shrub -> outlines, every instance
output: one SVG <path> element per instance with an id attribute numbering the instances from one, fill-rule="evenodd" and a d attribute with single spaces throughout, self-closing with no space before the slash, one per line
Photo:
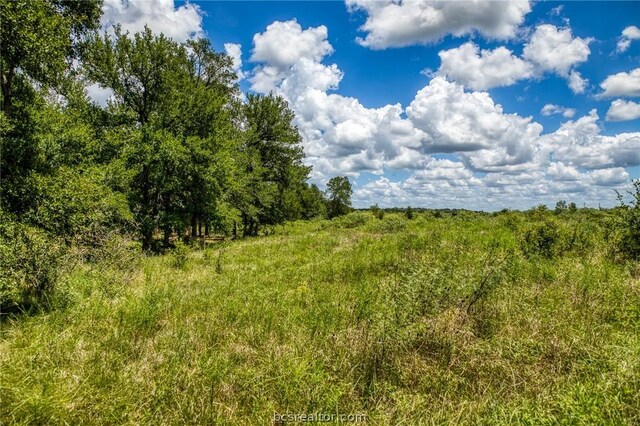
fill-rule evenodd
<path id="1" fill-rule="evenodd" d="M 406 229 L 407 225 L 406 219 L 398 214 L 390 214 L 382 220 L 372 221 L 367 224 L 366 229 L 373 232 L 378 232 L 389 233 L 402 231 Z"/>
<path id="2" fill-rule="evenodd" d="M 81 245 L 92 246 L 101 246 L 111 230 L 126 228 L 130 226 L 132 218 L 126 199 L 124 195 L 113 191 L 101 182 L 105 179 L 102 171 L 95 169 L 80 171 L 68 168 L 61 168 L 56 174 L 47 176 L 38 176 L 35 196 L 37 207 L 27 216 L 30 222 L 50 232 L 63 238 L 69 243 L 73 241 Z"/>
<path id="3" fill-rule="evenodd" d="M 618 198 L 622 207 L 617 209 L 618 215 L 617 225 L 620 229 L 620 237 L 617 246 L 617 250 L 624 257 L 637 260 L 640 259 L 640 179 L 633 181 L 633 190 L 627 192 L 631 197 L 631 201 L 629 204 L 625 203 L 622 195 L 618 193 Z"/>
<path id="4" fill-rule="evenodd" d="M 367 213 L 363 212 L 355 211 L 357 212 L 352 212 L 344 216 L 338 217 L 331 220 L 335 221 L 340 228 L 354 228 L 362 226 L 368 222 L 370 217 Z"/>
<path id="5" fill-rule="evenodd" d="M 558 224 L 550 219 L 542 222 L 538 222 L 528 226 L 521 235 L 520 240 L 520 246 L 524 255 L 528 257 L 535 255 L 541 256 L 547 258 L 552 258 L 559 252 L 560 232 Z"/>
<path id="6" fill-rule="evenodd" d="M 370 210 L 374 217 L 380 220 L 384 218 L 384 214 L 385 214 L 384 210 L 380 208 L 377 204 L 375 204 L 370 207 Z"/>
<path id="7" fill-rule="evenodd" d="M 16 222 L 4 217 L 0 217 L 0 309 L 3 313 L 17 311 L 28 311 L 46 305 L 50 301 L 55 289 L 61 258 L 63 253 L 58 242 L 39 229 Z"/>
<path id="8" fill-rule="evenodd" d="M 414 214 L 413 210 L 409 205 L 405 211 L 405 216 L 408 220 L 412 220 L 414 216 Z"/>
<path id="9" fill-rule="evenodd" d="M 175 242 L 175 247 L 172 252 L 172 265 L 176 268 L 184 268 L 186 265 L 189 251 L 187 245 L 180 240 Z"/>

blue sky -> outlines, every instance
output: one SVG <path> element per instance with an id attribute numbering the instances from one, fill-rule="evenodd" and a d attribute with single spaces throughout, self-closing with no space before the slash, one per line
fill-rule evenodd
<path id="1" fill-rule="evenodd" d="M 134 0 L 105 0 L 104 29 L 117 22 L 133 32 L 145 24 L 178 40 L 196 36 L 208 36 L 217 50 L 226 51 L 235 59 L 242 91 L 263 93 L 274 92 L 285 97 L 296 114 L 309 164 L 313 166 L 312 181 L 321 185 L 334 175 L 348 175 L 354 184 L 354 204 L 360 208 L 376 203 L 385 206 L 461 207 L 476 209 L 527 208 L 540 203 L 552 204 L 561 199 L 594 206 L 615 204 L 615 191 L 629 188 L 631 179 L 640 177 L 640 2 L 538 2 L 518 1 L 434 2 L 416 0 L 399 2 L 357 0 L 314 2 L 226 1 L 186 2 Z"/>

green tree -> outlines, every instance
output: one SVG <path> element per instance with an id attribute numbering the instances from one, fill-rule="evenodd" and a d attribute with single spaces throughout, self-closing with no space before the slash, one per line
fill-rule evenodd
<path id="1" fill-rule="evenodd" d="M 302 207 L 302 213 L 301 217 L 304 219 L 323 218 L 327 216 L 327 209 L 326 200 L 323 192 L 318 187 L 315 183 L 310 185 L 305 185 L 300 195 Z"/>
<path id="2" fill-rule="evenodd" d="M 351 202 L 352 188 L 349 179 L 346 177 L 340 177 L 336 176 L 336 177 L 331 178 L 327 184 L 328 204 L 328 216 L 331 218 L 347 214 L 351 209 Z"/>
<path id="3" fill-rule="evenodd" d="M 0 0 L 0 81 L 1 106 L 0 111 L 0 152 L 0 171 L 2 178 L 0 204 L 11 211 L 22 213 L 28 207 L 24 195 L 31 191 L 31 171 L 38 171 L 42 157 L 36 138 L 37 121 L 34 116 L 44 104 L 42 93 L 52 90 L 64 94 L 72 82 L 73 68 L 68 65 L 79 56 L 87 34 L 98 26 L 101 9 L 101 0 L 74 1 L 54 0 Z"/>
<path id="4" fill-rule="evenodd" d="M 557 202 L 555 208 L 555 213 L 558 214 L 559 214 L 567 210 L 568 207 L 566 201 L 562 200 L 561 200 Z"/>
<path id="5" fill-rule="evenodd" d="M 232 193 L 232 202 L 241 213 L 244 236 L 254 236 L 258 234 L 260 226 L 280 224 L 299 215 L 300 207 L 291 204 L 300 202 L 292 194 L 306 181 L 311 168 L 302 163 L 304 155 L 301 145 L 301 137 L 297 129 L 293 124 L 294 115 L 283 98 L 278 96 L 249 95 L 243 108 L 245 129 L 242 143 L 239 148 L 238 175 Z"/>
<path id="6" fill-rule="evenodd" d="M 405 217 L 410 220 L 413 219 L 414 215 L 413 209 L 412 209 L 409 205 L 405 211 Z"/>

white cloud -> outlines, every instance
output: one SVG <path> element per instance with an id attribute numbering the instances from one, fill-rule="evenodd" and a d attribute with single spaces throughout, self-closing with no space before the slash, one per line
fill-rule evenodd
<path id="1" fill-rule="evenodd" d="M 267 27 L 265 32 L 253 36 L 254 47 L 251 60 L 255 62 L 266 62 L 280 70 L 284 70 L 298 62 L 302 57 L 315 61 L 319 61 L 326 56 L 332 53 L 333 49 L 327 40 L 327 28 L 323 26 L 303 30 L 295 19 L 285 22 L 275 21 Z"/>
<path id="2" fill-rule="evenodd" d="M 468 42 L 456 48 L 440 51 L 441 65 L 437 73 L 446 76 L 450 80 L 455 81 L 475 90 L 485 90 L 495 87 L 512 85 L 520 80 L 541 76 L 546 73 L 555 73 L 566 79 L 571 90 L 577 94 L 584 93 L 588 83 L 574 68 L 580 63 L 586 61 L 590 53 L 589 44 L 591 40 L 572 36 L 570 27 L 559 29 L 552 25 L 544 24 L 538 26 L 525 46 L 522 59 L 516 56 L 504 46 L 491 50 L 480 50 L 474 42 Z"/>
<path id="3" fill-rule="evenodd" d="M 565 5 L 559 5 L 553 8 L 549 11 L 549 15 L 554 16 L 558 16 L 562 13 L 564 6 Z"/>
<path id="4" fill-rule="evenodd" d="M 389 105 L 375 109 L 365 107 L 356 99 L 327 92 L 337 87 L 343 76 L 342 72 L 335 64 L 325 65 L 321 61 L 334 50 L 327 40 L 327 31 L 325 27 L 302 29 L 296 21 L 278 22 L 269 25 L 265 31 L 254 36 L 255 47 L 251 60 L 259 62 L 251 78 L 252 89 L 261 93 L 275 92 L 285 97 L 296 114 L 296 123 L 303 137 L 307 161 L 314 163 L 314 173 L 316 177 L 337 173 L 354 174 L 365 171 L 381 174 L 383 167 L 409 168 L 418 166 L 425 160 L 414 148 L 420 147 L 420 140 L 425 136 L 407 120 L 401 117 L 404 111 L 400 105 Z"/>
<path id="5" fill-rule="evenodd" d="M 604 91 L 597 96 L 601 98 L 604 97 L 623 96 L 634 97 L 640 96 L 640 68 L 637 68 L 629 72 L 621 72 L 607 77 L 600 85 L 600 86 Z"/>
<path id="6" fill-rule="evenodd" d="M 544 24 L 536 27 L 536 29 L 530 40 L 525 46 L 523 52 L 523 57 L 532 62 L 542 71 L 552 71 L 558 73 L 559 75 L 568 77 L 570 71 L 575 65 L 586 61 L 590 53 L 589 44 L 592 40 L 588 38 L 573 37 L 570 28 L 563 28 L 559 29 L 552 25 Z"/>
<path id="7" fill-rule="evenodd" d="M 124 30 L 134 33 L 143 30 L 146 24 L 155 32 L 163 33 L 168 37 L 180 42 L 202 35 L 202 15 L 198 5 L 187 3 L 177 8 L 173 0 L 159 0 L 155 1 L 141 0 L 105 0 L 102 7 L 103 13 L 101 24 L 104 31 L 111 32 L 115 24 L 120 24 Z"/>
<path id="8" fill-rule="evenodd" d="M 572 118 L 575 114 L 576 110 L 572 108 L 568 108 L 553 104 L 545 104 L 540 113 L 544 116 L 548 116 L 556 114 L 560 114 L 566 118 Z"/>
<path id="9" fill-rule="evenodd" d="M 640 28 L 633 26 L 627 26 L 623 31 L 621 35 L 617 44 L 617 49 L 616 47 L 617 52 L 622 53 L 626 51 L 629 47 L 632 41 L 640 39 Z"/>
<path id="10" fill-rule="evenodd" d="M 612 188 L 621 189 L 629 182 L 624 167 L 640 165 L 640 133 L 625 133 L 613 136 L 602 135 L 595 110 L 588 115 L 565 123 L 555 132 L 542 135 L 543 127 L 530 118 L 508 113 L 485 92 L 465 90 L 462 84 L 448 81 L 442 76 L 434 76 L 406 108 L 399 104 L 386 105 L 379 108 L 367 108 L 358 99 L 331 92 L 339 87 L 343 74 L 336 64 L 325 64 L 323 59 L 334 50 L 327 40 L 326 28 L 302 28 L 294 20 L 280 25 L 271 25 L 253 40 L 259 40 L 260 58 L 250 78 L 253 90 L 264 93 L 272 91 L 285 97 L 296 115 L 295 122 L 301 132 L 307 163 L 313 166 L 312 179 L 322 184 L 335 175 L 357 176 L 366 171 L 381 177 L 355 188 L 354 197 L 355 206 L 365 207 L 375 203 L 385 206 L 398 205 L 473 208 L 494 210 L 506 207 L 527 208 L 542 202 L 553 204 L 560 198 L 592 203 L 615 198 Z M 282 52 L 294 38 L 301 40 L 313 39 L 322 48 L 318 51 L 293 47 L 286 53 Z M 405 179 L 396 183 L 383 174 L 390 169 L 401 169 L 411 174 Z M 571 109 L 551 104 L 543 109 L 547 113 L 557 113 L 569 118 L 576 112 Z M 487 60 L 496 50 L 484 54 L 471 49 L 471 60 Z M 450 159 L 434 159 L 433 154 L 447 154 Z M 483 77 L 472 74 L 468 81 L 479 82 Z"/>
<path id="11" fill-rule="evenodd" d="M 232 67 L 235 72 L 239 81 L 244 78 L 244 74 L 242 70 L 242 49 L 240 44 L 232 43 L 225 43 L 224 48 L 227 55 L 231 58 L 232 62 Z"/>
<path id="12" fill-rule="evenodd" d="M 611 105 L 606 115 L 606 119 L 609 121 L 625 121 L 634 120 L 640 118 L 640 104 L 632 101 L 625 101 L 621 99 L 617 99 L 611 103 Z"/>
<path id="13" fill-rule="evenodd" d="M 462 152 L 462 157 L 466 159 L 471 167 L 478 170 L 500 170 L 531 161 L 534 153 L 534 142 L 542 130 L 542 126 L 516 114 L 504 114 L 501 106 L 494 103 L 487 92 L 465 92 L 462 86 L 448 81 L 441 77 L 435 77 L 426 87 L 419 91 L 407 109 L 407 115 L 414 125 L 430 137 L 424 140 L 424 149 L 429 152 Z"/>
<path id="14" fill-rule="evenodd" d="M 438 71 L 440 75 L 445 75 L 450 79 L 463 84 L 467 87 L 477 90 L 484 90 L 495 87 L 512 85 L 518 80 L 531 77 L 533 73 L 533 65 L 513 55 L 511 51 L 504 47 L 499 47 L 493 50 L 484 50 L 480 51 L 477 45 L 470 41 L 456 48 L 442 51 L 438 54 L 441 60 L 441 64 Z"/>
<path id="15" fill-rule="evenodd" d="M 102 107 L 106 107 L 109 100 L 115 95 L 111 89 L 101 87 L 99 84 L 95 83 L 86 87 L 86 92 L 89 99 L 99 106 Z"/>
<path id="16" fill-rule="evenodd" d="M 628 181 L 629 175 L 627 171 L 624 168 L 618 167 L 614 168 L 595 170 L 588 173 L 588 174 L 592 183 L 596 185 L 605 186 L 613 186 L 617 185 L 622 184 Z"/>
<path id="17" fill-rule="evenodd" d="M 580 94 L 584 93 L 586 88 L 588 84 L 588 80 L 582 77 L 578 71 L 574 70 L 570 71 L 568 79 L 567 79 L 569 87 L 572 91 L 572 92 L 576 94 Z"/>
<path id="18" fill-rule="evenodd" d="M 587 115 L 576 120 L 563 123 L 559 129 L 553 133 L 542 136 L 539 142 L 542 152 L 545 156 L 572 166 L 590 169 L 635 166 L 640 165 L 640 133 L 623 133 L 612 136 L 601 135 L 597 122 L 599 117 L 595 109 Z"/>
<path id="19" fill-rule="evenodd" d="M 477 32 L 491 39 L 506 39 L 514 37 L 525 16 L 531 9 L 530 1 L 519 0 L 500 2 L 486 0 L 466 1 L 439 1 L 417 0 L 394 1 L 368 0 L 346 0 L 349 11 L 363 10 L 367 15 L 367 19 L 360 29 L 368 34 L 362 39 L 358 39 L 360 44 L 375 49 L 382 49 L 434 42 L 448 35 L 459 37 Z"/>

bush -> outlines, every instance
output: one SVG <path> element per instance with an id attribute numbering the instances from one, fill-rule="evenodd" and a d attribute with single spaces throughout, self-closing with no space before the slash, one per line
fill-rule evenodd
<path id="1" fill-rule="evenodd" d="M 104 180 L 103 172 L 97 169 L 80 171 L 68 168 L 61 168 L 56 174 L 47 176 L 38 176 L 35 197 L 37 206 L 28 215 L 29 221 L 47 231 L 63 238 L 69 243 L 74 242 L 86 246 L 102 246 L 105 239 L 113 230 L 125 229 L 131 226 L 132 216 L 124 195 L 113 191 L 101 182 Z"/>
<path id="2" fill-rule="evenodd" d="M 407 221 L 404 217 L 397 214 L 391 214 L 381 220 L 377 220 L 372 222 L 367 223 L 366 229 L 373 232 L 377 232 L 390 233 L 402 231 L 406 229 L 407 225 Z"/>
<path id="3" fill-rule="evenodd" d="M 36 228 L 12 221 L 5 217 L 0 217 L 0 309 L 3 313 L 18 311 L 27 311 L 47 305 L 53 295 L 63 252 L 59 243 L 44 232 Z"/>
<path id="4" fill-rule="evenodd" d="M 413 209 L 409 206 L 405 211 L 405 215 L 406 219 L 411 220 L 413 219 L 414 215 Z"/>
<path id="5" fill-rule="evenodd" d="M 377 204 L 375 204 L 370 207 L 370 210 L 374 217 L 380 220 L 382 220 L 383 219 L 385 214 L 384 210 L 380 208 Z"/>
<path id="6" fill-rule="evenodd" d="M 338 217 L 331 220 L 335 221 L 340 228 L 354 228 L 362 226 L 369 221 L 370 215 L 364 212 L 355 211 L 357 212 L 352 212 L 344 216 Z"/>
<path id="7" fill-rule="evenodd" d="M 541 256 L 545 258 L 552 258 L 560 251 L 560 230 L 557 223 L 551 220 L 547 220 L 543 222 L 538 222 L 528 226 L 521 235 L 520 240 L 520 246 L 524 255 L 528 257 L 535 255 Z"/>
<path id="8" fill-rule="evenodd" d="M 172 252 L 172 265 L 176 268 L 181 269 L 185 267 L 187 262 L 189 250 L 186 244 L 179 240 L 175 242 L 175 247 Z"/>
<path id="9" fill-rule="evenodd" d="M 617 209 L 618 215 L 617 224 L 620 230 L 620 237 L 617 246 L 617 251 L 624 257 L 636 260 L 640 259 L 640 179 L 633 181 L 633 190 L 628 192 L 631 197 L 631 204 L 625 204 L 622 194 L 618 194 L 618 198 L 622 207 Z"/>

